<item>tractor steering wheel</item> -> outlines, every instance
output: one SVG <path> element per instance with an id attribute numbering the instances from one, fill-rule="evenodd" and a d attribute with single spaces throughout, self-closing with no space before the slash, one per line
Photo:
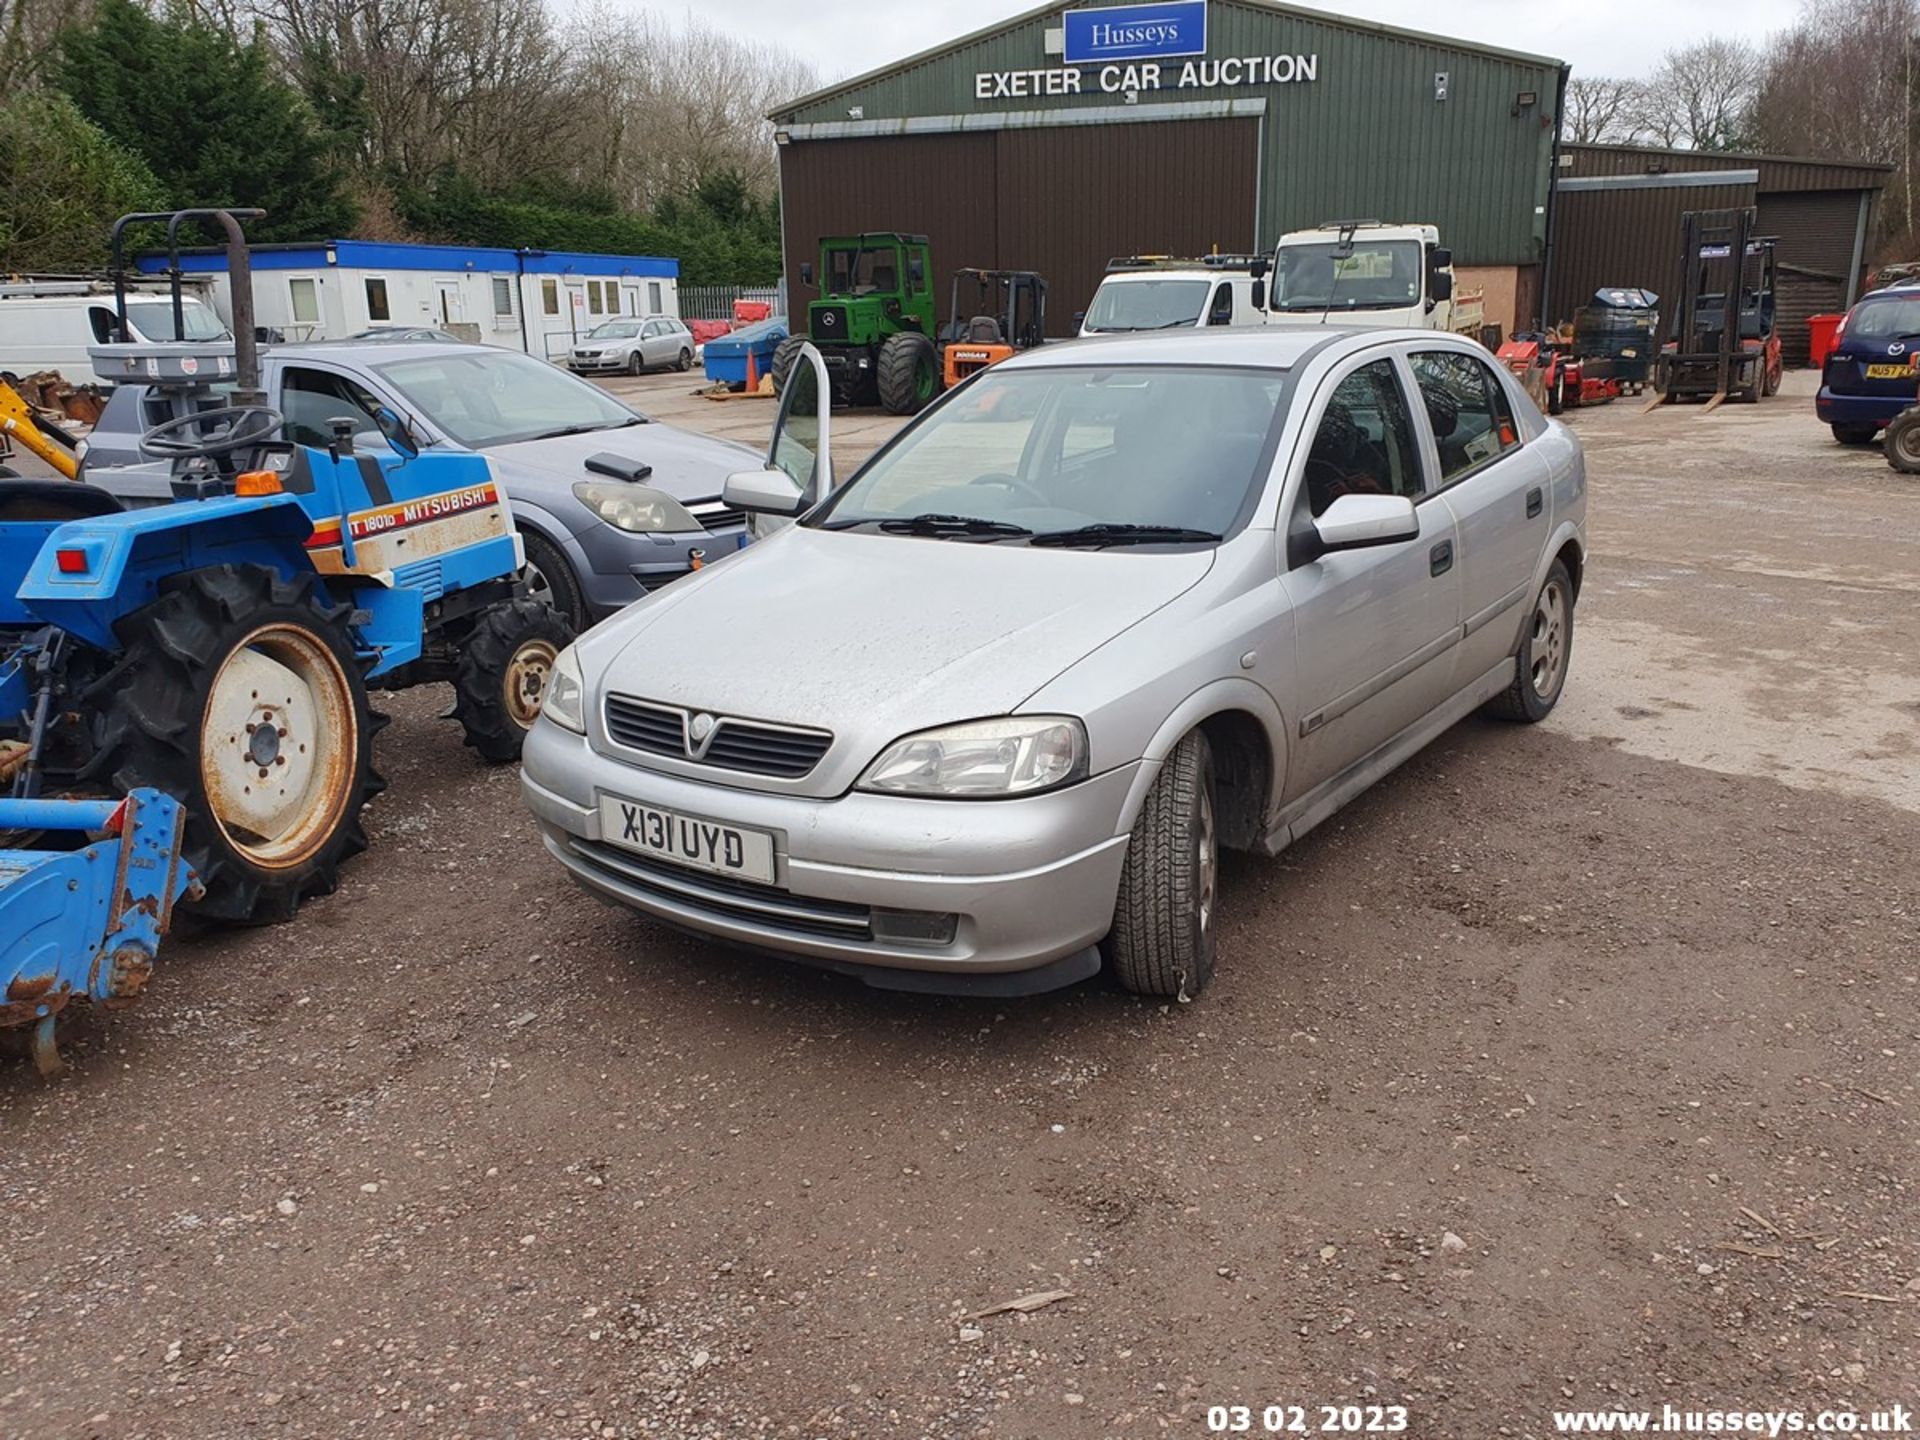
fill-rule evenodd
<path id="1" fill-rule="evenodd" d="M 282 413 L 265 405 L 234 405 L 203 410 L 165 421 L 147 430 L 138 441 L 140 453 L 150 458 L 180 459 L 217 458 L 263 443 L 283 424 Z M 219 427 L 214 434 L 204 433 L 209 423 Z M 197 434 L 179 433 L 195 429 Z"/>

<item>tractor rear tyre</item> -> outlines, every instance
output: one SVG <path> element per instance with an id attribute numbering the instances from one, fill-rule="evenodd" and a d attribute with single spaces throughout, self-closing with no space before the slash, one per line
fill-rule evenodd
<path id="1" fill-rule="evenodd" d="M 462 646 L 457 668 L 454 717 L 462 725 L 465 742 L 491 763 L 518 760 L 526 735 L 538 717 L 553 667 L 560 653 L 575 639 L 573 629 L 551 606 L 522 596 L 484 613 Z"/>
<path id="2" fill-rule="evenodd" d="M 361 810 L 386 784 L 373 767 L 373 737 L 387 719 L 373 712 L 347 627 L 351 607 L 323 599 L 311 574 L 285 578 L 262 565 L 219 565 L 168 577 L 159 599 L 120 623 L 123 656 L 82 698 L 96 748 L 78 780 L 122 793 L 144 784 L 174 795 L 187 812 L 182 852 L 206 889 L 203 898 L 182 908 L 204 917 L 245 924 L 286 920 L 307 897 L 333 892 L 340 862 L 366 848 Z"/>
<path id="3" fill-rule="evenodd" d="M 939 387 L 938 359 L 934 345 L 926 336 L 911 332 L 902 332 L 888 338 L 881 346 L 877 366 L 877 384 L 882 407 L 892 415 L 915 415 L 933 399 Z"/>
<path id="4" fill-rule="evenodd" d="M 1836 423 L 1830 427 L 1835 440 L 1842 445 L 1853 446 L 1865 446 L 1873 443 L 1879 431 L 1879 427 L 1871 423 Z"/>
<path id="5" fill-rule="evenodd" d="M 1903 410 L 1887 427 L 1883 443 L 1888 464 L 1896 471 L 1905 474 L 1920 474 L 1920 405 Z"/>
<path id="6" fill-rule="evenodd" d="M 805 336 L 793 335 L 778 343 L 772 358 L 770 372 L 776 393 L 782 391 L 803 347 L 807 342 Z"/>

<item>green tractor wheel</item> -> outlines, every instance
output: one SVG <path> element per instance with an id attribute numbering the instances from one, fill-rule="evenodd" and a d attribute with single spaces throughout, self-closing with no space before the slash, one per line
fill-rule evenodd
<path id="1" fill-rule="evenodd" d="M 791 335 L 778 343 L 772 359 L 770 372 L 776 394 L 784 390 L 786 381 L 807 339 L 804 335 Z"/>
<path id="2" fill-rule="evenodd" d="M 895 416 L 916 414 L 933 399 L 939 388 L 938 357 L 932 341 L 919 333 L 903 332 L 890 337 L 881 345 L 877 368 L 879 398 L 884 409 Z"/>

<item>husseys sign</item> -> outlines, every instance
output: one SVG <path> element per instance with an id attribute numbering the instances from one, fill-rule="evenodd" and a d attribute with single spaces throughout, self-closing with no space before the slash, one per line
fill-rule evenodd
<path id="1" fill-rule="evenodd" d="M 1063 66 L 975 74 L 975 100 L 986 101 L 1093 94 L 1124 95 L 1148 91 L 1188 90 L 1317 81 L 1318 53 L 1261 54 L 1197 60 L 1207 52 L 1206 0 L 1170 0 L 1166 3 L 1070 10 L 1063 16 Z"/>

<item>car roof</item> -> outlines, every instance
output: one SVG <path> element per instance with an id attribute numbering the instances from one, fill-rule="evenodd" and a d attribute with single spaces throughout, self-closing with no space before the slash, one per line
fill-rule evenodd
<path id="1" fill-rule="evenodd" d="M 1439 331 L 1392 327 L 1337 327 L 1309 324 L 1267 326 L 1205 327 L 1105 335 L 1048 344 L 1011 357 L 993 368 L 1042 368 L 1096 363 L 1122 365 L 1199 365 L 1229 367 L 1291 369 L 1324 348 L 1338 353 L 1366 348 L 1387 339 L 1432 344 L 1445 341 L 1485 351 L 1469 339 Z"/>
<path id="2" fill-rule="evenodd" d="M 501 347 L 455 341 L 415 340 L 366 340 L 341 339 L 275 344 L 262 347 L 263 352 L 280 359 L 315 358 L 351 364 L 387 364 L 399 357 L 471 356 L 477 353 L 517 355 L 522 352 Z"/>

